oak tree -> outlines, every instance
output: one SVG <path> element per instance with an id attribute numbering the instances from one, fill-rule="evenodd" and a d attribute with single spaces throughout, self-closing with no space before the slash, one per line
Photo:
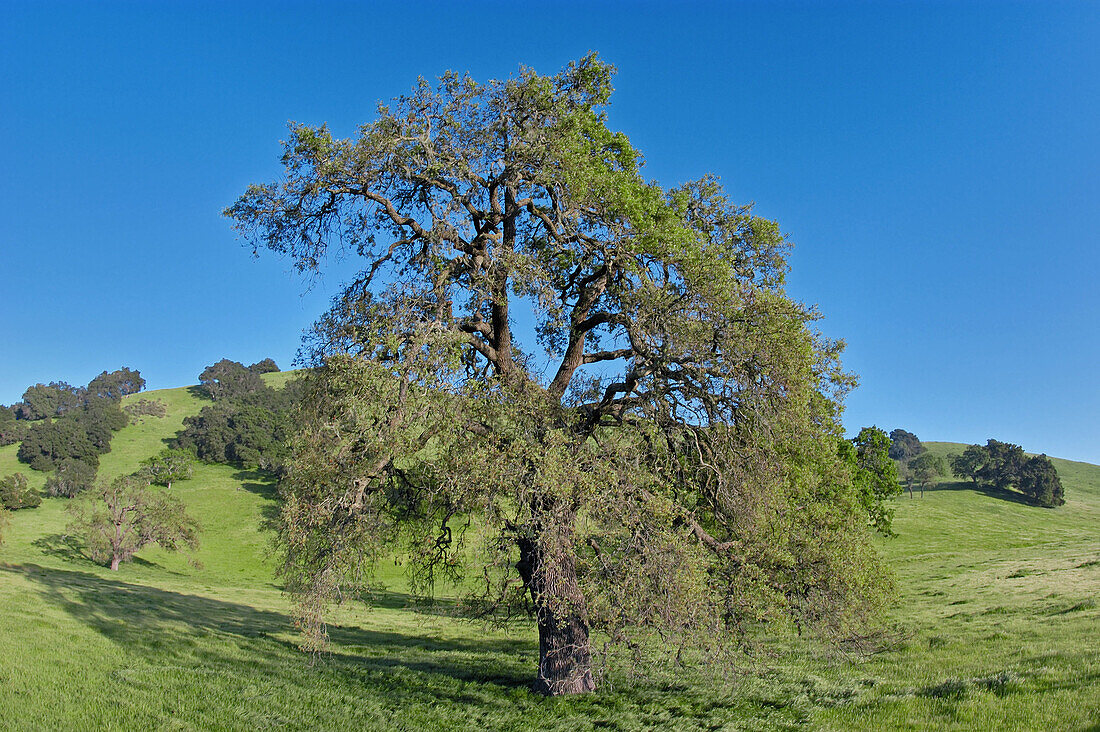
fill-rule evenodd
<path id="1" fill-rule="evenodd" d="M 151 483 L 171 489 L 173 482 L 188 480 L 192 478 L 194 469 L 195 455 L 190 450 L 175 448 L 165 448 L 156 455 L 143 461 L 141 473 L 149 478 Z"/>
<path id="2" fill-rule="evenodd" d="M 636 649 L 659 637 L 671 647 L 731 648 L 730 635 L 768 617 L 840 633 L 866 618 L 883 596 L 885 582 L 847 465 L 837 453 L 839 400 L 853 381 L 839 366 L 840 346 L 813 331 L 814 312 L 784 293 L 787 244 L 777 225 L 730 201 L 712 176 L 669 189 L 643 179 L 640 154 L 606 123 L 612 68 L 591 55 L 548 77 L 524 69 L 516 78 L 482 83 L 452 72 L 386 105 L 350 139 L 340 139 L 325 126 L 292 125 L 283 158 L 285 178 L 251 187 L 226 212 L 253 247 L 288 256 L 302 273 L 316 273 L 337 250 L 361 258 L 362 268 L 317 324 L 308 348 L 315 365 L 283 491 L 283 573 L 311 645 L 323 643 L 325 605 L 365 589 L 374 563 L 396 549 L 405 554 L 414 590 L 426 595 L 443 579 L 467 590 L 460 607 L 483 618 L 526 607 L 539 629 L 536 690 L 552 695 L 593 690 L 592 633 Z"/>
<path id="3" fill-rule="evenodd" d="M 82 539 L 93 560 L 109 565 L 111 571 L 117 571 L 122 561 L 130 561 L 135 553 L 146 546 L 156 544 L 169 551 L 175 551 L 186 546 L 195 551 L 198 545 L 198 523 L 186 513 L 181 500 L 166 492 L 150 489 L 148 481 L 138 476 L 122 476 L 110 482 L 102 481 L 65 507 L 75 517 L 66 530 Z"/>

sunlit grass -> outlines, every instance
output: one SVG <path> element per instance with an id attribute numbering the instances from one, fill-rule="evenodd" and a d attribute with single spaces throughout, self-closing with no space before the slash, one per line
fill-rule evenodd
<path id="1" fill-rule="evenodd" d="M 1055 461 L 1066 485 L 1066 507 L 1040 509 L 950 481 L 920 497 L 896 499 L 898 537 L 880 542 L 898 576 L 902 596 L 891 614 L 893 629 L 868 656 L 826 651 L 810 642 L 776 638 L 732 677 L 717 679 L 674 667 L 638 679 L 616 666 L 596 696 L 546 700 L 528 692 L 538 647 L 532 629 L 521 622 L 497 630 L 447 617 L 445 607 L 422 613 L 406 607 L 397 567 L 386 567 L 392 592 L 373 610 L 352 602 L 336 610 L 330 630 L 332 653 L 315 659 L 299 651 L 287 604 L 276 581 L 270 536 L 262 527 L 278 508 L 273 485 L 264 475 L 223 466 L 199 466 L 193 479 L 172 486 L 203 525 L 202 546 L 193 558 L 149 549 L 115 574 L 81 556 L 65 538 L 64 499 L 46 499 L 40 508 L 16 512 L 0 561 L 0 728 L 5 729 L 485 729 L 1095 729 L 1100 710 L 1100 467 Z M 181 389 L 141 394 L 167 404 L 166 418 L 146 417 L 118 433 L 100 468 L 104 478 L 131 471 L 204 404 L 190 391 Z M 0 448 L 0 476 L 19 469 L 40 486 L 43 476 L 17 463 L 14 446 Z M 935 451 L 959 450 L 962 446 L 931 444 Z"/>

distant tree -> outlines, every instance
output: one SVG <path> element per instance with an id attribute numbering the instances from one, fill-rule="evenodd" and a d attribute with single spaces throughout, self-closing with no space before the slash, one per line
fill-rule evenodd
<path id="1" fill-rule="evenodd" d="M 892 536 L 892 511 L 887 504 L 888 499 L 900 493 L 897 465 L 889 457 L 890 440 L 883 430 L 873 426 L 863 428 L 855 438 L 843 446 L 842 453 L 853 470 L 853 481 L 861 504 L 868 515 L 870 524 L 880 533 L 887 536 Z"/>
<path id="2" fill-rule="evenodd" d="M 82 461 L 67 457 L 59 462 L 54 472 L 46 478 L 45 491 L 49 496 L 71 498 L 94 486 L 96 477 L 96 468 Z"/>
<path id="3" fill-rule="evenodd" d="M 9 510 L 38 507 L 41 503 L 41 497 L 30 487 L 26 477 L 21 473 L 17 472 L 0 479 L 0 506 Z"/>
<path id="4" fill-rule="evenodd" d="M 232 420 L 238 410 L 237 406 L 229 402 L 223 402 L 201 408 L 199 415 L 187 417 L 183 420 L 184 430 L 170 443 L 175 447 L 193 451 L 202 461 L 217 463 L 230 463 L 228 446 L 234 441 L 236 432 Z"/>
<path id="5" fill-rule="evenodd" d="M 266 358 L 249 366 L 248 369 L 254 373 L 259 374 L 272 373 L 279 372 L 280 370 L 275 361 L 270 358 Z"/>
<path id="6" fill-rule="evenodd" d="M 118 370 L 110 372 L 104 371 L 89 383 L 87 390 L 90 395 L 106 399 L 119 400 L 124 396 L 140 392 L 144 387 L 146 383 L 139 371 L 124 367 Z"/>
<path id="7" fill-rule="evenodd" d="M 989 458 L 987 451 L 980 445 L 974 444 L 968 446 L 961 455 L 951 456 L 950 465 L 951 470 L 954 476 L 968 478 L 977 485 L 979 477 Z"/>
<path id="8" fill-rule="evenodd" d="M 193 475 L 195 456 L 191 451 L 181 449 L 166 448 L 156 455 L 143 461 L 142 473 L 148 476 L 153 484 L 160 485 L 170 489 L 174 482 L 187 480 L 191 479 Z"/>
<path id="9" fill-rule="evenodd" d="M 227 399 L 205 407 L 196 416 L 184 418 L 184 429 L 173 442 L 172 446 L 193 451 L 202 461 L 256 467 L 275 472 L 280 471 L 288 454 L 289 441 L 297 426 L 293 415 L 301 397 L 298 380 L 292 380 L 285 388 L 278 390 L 267 388 L 233 399 Z"/>
<path id="10" fill-rule="evenodd" d="M 986 464 L 979 470 L 979 478 L 983 482 L 1004 490 L 1014 486 L 1019 488 L 1021 476 L 1027 457 L 1021 446 L 992 439 L 988 439 L 985 448 L 987 459 Z"/>
<path id="11" fill-rule="evenodd" d="M 109 565 L 112 571 L 117 571 L 121 562 L 130 561 L 135 553 L 147 545 L 156 544 L 169 551 L 175 551 L 184 546 L 197 549 L 198 523 L 186 513 L 181 500 L 163 491 L 149 489 L 148 482 L 134 476 L 123 476 L 111 482 L 101 482 L 68 505 L 67 510 L 75 517 L 67 531 L 82 538 L 89 553 L 94 560 Z"/>
<path id="12" fill-rule="evenodd" d="M 922 453 L 925 449 L 918 438 L 912 433 L 899 428 L 894 430 L 890 434 L 890 440 L 889 457 L 900 462 L 905 462 L 913 457 Z"/>
<path id="13" fill-rule="evenodd" d="M 25 421 L 17 419 L 17 407 L 11 407 L 0 405 L 0 446 L 4 446 L 14 444 L 21 441 L 25 436 L 28 426 Z"/>
<path id="14" fill-rule="evenodd" d="M 1020 490 L 1037 504 L 1046 507 L 1057 507 L 1065 504 L 1063 488 L 1056 469 L 1050 458 L 1043 454 L 1028 459 L 1024 464 L 1020 472 Z"/>
<path id="15" fill-rule="evenodd" d="M 217 402 L 229 399 L 238 399 L 261 391 L 266 388 L 262 380 L 258 374 L 251 371 L 239 362 L 224 359 L 206 368 L 200 375 L 200 384 L 202 388 L 211 399 Z"/>
<path id="16" fill-rule="evenodd" d="M 909 472 L 910 480 L 920 485 L 922 498 L 925 489 L 935 478 L 945 476 L 947 472 L 945 461 L 939 456 L 926 452 L 909 460 L 906 466 Z M 912 497 L 912 490 L 910 486 L 910 494 Z"/>
<path id="17" fill-rule="evenodd" d="M 28 388 L 24 393 L 21 408 L 21 418 L 31 420 L 38 420 L 60 416 L 67 412 L 78 408 L 85 403 L 87 396 L 86 391 L 80 387 L 75 387 L 64 382 L 52 382 L 48 384 L 37 384 Z"/>
<path id="18" fill-rule="evenodd" d="M 18 459 L 35 470 L 44 471 L 53 470 L 63 459 L 70 458 L 80 460 L 94 467 L 98 467 L 100 450 L 94 445 L 84 427 L 72 419 L 60 419 L 55 421 L 44 421 L 31 426 L 17 453 Z"/>

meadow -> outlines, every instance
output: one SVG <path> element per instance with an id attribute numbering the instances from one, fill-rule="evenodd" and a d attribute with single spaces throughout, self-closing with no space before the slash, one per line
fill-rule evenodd
<path id="1" fill-rule="evenodd" d="M 428 610 L 411 607 L 397 566 L 385 567 L 386 589 L 373 609 L 352 602 L 336 610 L 330 628 L 331 652 L 316 658 L 302 653 L 277 579 L 268 523 L 279 511 L 274 485 L 264 474 L 218 465 L 199 465 L 193 479 L 172 487 L 202 524 L 201 547 L 193 557 L 149 549 L 115 573 L 86 559 L 66 534 L 65 499 L 46 498 L 40 508 L 15 512 L 0 562 L 0 729 L 561 729 L 885 729 L 1100 730 L 1100 467 L 1055 459 L 1066 490 L 1066 506 L 1048 510 L 962 482 L 946 479 L 921 496 L 895 498 L 897 537 L 880 542 L 897 576 L 900 592 L 885 635 L 859 650 L 785 637 L 765 641 L 758 652 L 725 676 L 668 668 L 635 679 L 627 668 L 614 666 L 597 695 L 546 699 L 528 691 L 538 650 L 533 627 L 521 622 L 494 628 L 449 617 L 446 601 Z M 118 432 L 99 472 L 107 478 L 133 471 L 204 404 L 192 389 L 180 388 L 130 396 L 164 401 L 167 417 L 146 417 Z M 0 448 L 0 476 L 20 470 L 39 488 L 45 478 L 15 461 L 16 446 Z M 925 443 L 943 455 L 963 448 L 949 443 Z M 266 375 L 275 384 L 286 375 Z"/>

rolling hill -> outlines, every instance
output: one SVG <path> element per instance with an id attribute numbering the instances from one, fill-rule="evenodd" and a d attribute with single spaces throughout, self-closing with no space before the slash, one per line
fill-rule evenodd
<path id="1" fill-rule="evenodd" d="M 14 513 L 7 541 L 0 551 L 0 729 L 470 729 L 1096 729 L 1100 708 L 1100 467 L 1055 459 L 1066 489 L 1067 505 L 1058 509 L 1037 508 L 954 481 L 944 481 L 921 497 L 895 499 L 897 537 L 880 543 L 896 572 L 900 592 L 887 633 L 857 653 L 784 638 L 773 639 L 731 675 L 718 679 L 683 669 L 668 669 L 637 679 L 616 665 L 598 695 L 546 700 L 527 691 L 538 646 L 533 629 L 522 622 L 494 629 L 448 617 L 445 605 L 426 611 L 408 608 L 398 566 L 383 572 L 388 587 L 373 610 L 351 602 L 337 610 L 329 629 L 333 652 L 316 658 L 302 654 L 276 576 L 268 521 L 278 510 L 275 487 L 264 474 L 217 465 L 200 465 L 193 479 L 172 487 L 202 524 L 202 547 L 192 559 L 151 548 L 115 574 L 85 559 L 65 538 L 65 499 L 46 499 L 40 508 Z M 182 388 L 140 394 L 166 403 L 167 417 L 145 417 L 118 433 L 100 468 L 104 478 L 130 472 L 204 405 L 192 389 Z M 0 476 L 19 470 L 40 487 L 45 477 L 18 463 L 13 446 L 0 448 Z M 925 443 L 942 454 L 963 449 L 959 444 Z M 271 374 L 268 383 L 279 383 L 287 374 Z"/>

